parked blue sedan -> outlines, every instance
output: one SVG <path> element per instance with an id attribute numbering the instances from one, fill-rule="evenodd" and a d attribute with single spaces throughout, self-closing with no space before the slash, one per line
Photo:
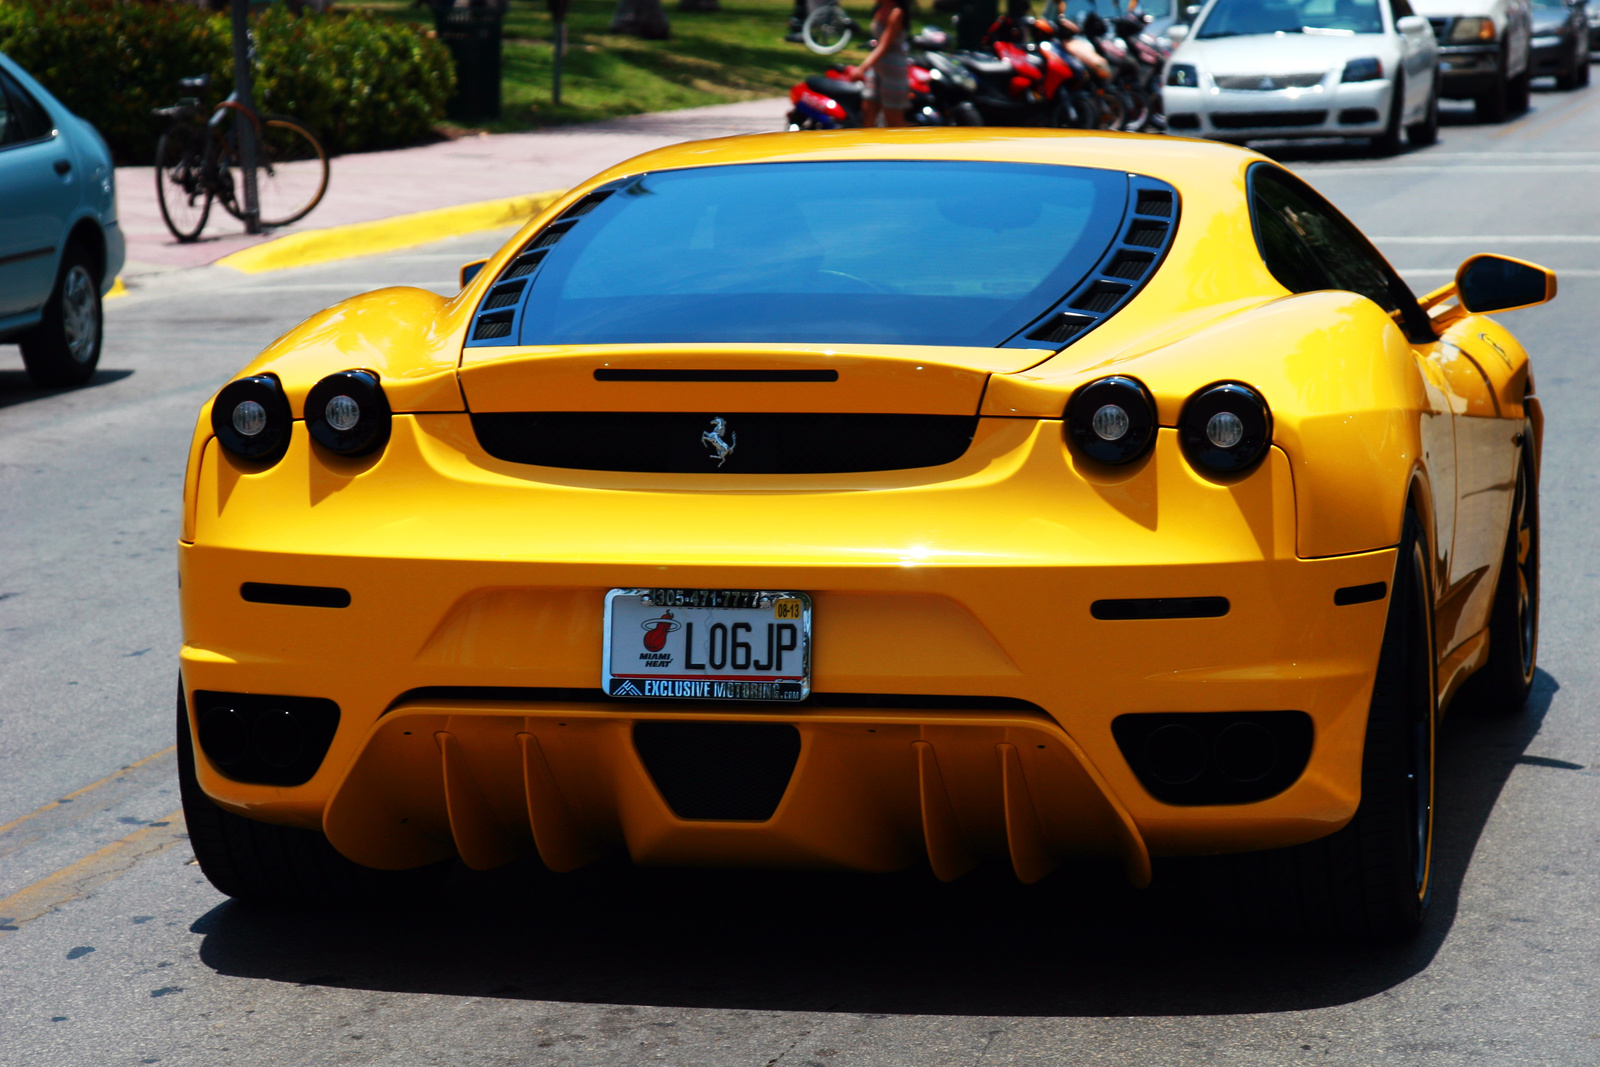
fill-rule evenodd
<path id="1" fill-rule="evenodd" d="M 100 355 L 103 324 L 101 298 L 112 286 L 125 258 L 124 238 L 117 224 L 113 165 L 110 151 L 96 130 L 71 112 L 5 55 L 0 52 L 0 343 L 18 343 L 31 381 L 42 386 L 82 385 L 93 373 Z"/>

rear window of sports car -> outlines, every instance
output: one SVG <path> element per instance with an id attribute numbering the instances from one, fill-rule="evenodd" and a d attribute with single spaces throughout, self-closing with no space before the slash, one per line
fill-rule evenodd
<path id="1" fill-rule="evenodd" d="M 519 322 L 523 345 L 655 342 L 879 343 L 990 346 L 1002 343 L 1053 305 L 1092 269 L 1116 236 L 1128 195 L 1126 173 L 1049 165 L 973 162 L 856 161 L 733 165 L 647 173 L 622 182 L 552 246 L 533 278 Z"/>

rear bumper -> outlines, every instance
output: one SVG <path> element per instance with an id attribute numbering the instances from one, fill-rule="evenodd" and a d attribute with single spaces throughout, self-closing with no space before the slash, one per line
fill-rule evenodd
<path id="1" fill-rule="evenodd" d="M 382 457 L 332 466 L 312 455 L 298 423 L 288 455 L 268 472 L 246 473 L 206 444 L 191 494 L 195 543 L 180 545 L 185 689 L 331 698 L 342 711 L 328 755 L 303 786 L 233 782 L 201 755 L 201 786 L 224 806 L 256 818 L 325 829 L 340 850 L 372 866 L 403 867 L 455 851 L 480 864 L 536 848 L 554 868 L 604 849 L 624 849 L 638 862 L 892 869 L 942 855 L 1009 855 L 1022 875 L 1071 852 L 1119 855 L 1137 879 L 1151 854 L 1252 850 L 1310 840 L 1340 827 L 1356 809 L 1366 713 L 1386 609 L 1383 600 L 1336 607 L 1335 590 L 1389 580 L 1393 550 L 1310 560 L 1295 557 L 1294 484 L 1283 452 L 1231 486 L 1198 478 L 1166 429 L 1148 460 L 1112 479 L 1083 476 L 1051 420 L 985 419 L 967 456 L 942 468 L 888 474 L 739 480 L 554 471 L 499 462 L 477 451 L 461 415 L 400 416 Z M 602 602 L 609 587 L 798 588 L 814 597 L 814 691 L 832 703 L 735 705 L 610 701 L 599 696 Z M 1316 736 L 1306 771 L 1278 795 L 1251 803 L 1178 806 L 1149 795 L 1117 745 L 1111 722 L 1125 712 L 1285 711 L 1309 714 Z M 801 752 L 778 812 L 759 824 L 678 818 L 654 785 L 631 740 L 634 724 L 665 719 L 793 724 Z M 1219 596 L 1231 603 L 1224 617 L 1107 621 L 1090 613 L 1097 599 Z M 345 608 L 253 603 L 240 598 L 245 581 L 335 587 L 351 594 Z M 529 738 L 536 740 L 556 802 L 536 802 Z M 931 759 L 950 800 L 928 785 Z"/>

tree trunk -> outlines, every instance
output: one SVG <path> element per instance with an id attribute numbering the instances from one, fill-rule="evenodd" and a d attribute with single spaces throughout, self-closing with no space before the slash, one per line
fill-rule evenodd
<path id="1" fill-rule="evenodd" d="M 666 39 L 670 34 L 670 28 L 661 0 L 619 0 L 610 28 L 611 32 L 622 33 L 653 40 Z"/>
<path id="2" fill-rule="evenodd" d="M 688 12 L 713 12 L 721 10 L 719 0 L 679 0 L 678 10 Z"/>

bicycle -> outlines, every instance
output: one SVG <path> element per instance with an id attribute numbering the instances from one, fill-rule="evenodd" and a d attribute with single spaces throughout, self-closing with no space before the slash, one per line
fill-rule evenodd
<path id="1" fill-rule="evenodd" d="M 302 218 L 318 205 L 326 190 L 329 176 L 328 156 L 321 142 L 304 124 L 289 116 L 259 114 L 242 104 L 234 93 L 216 106 L 202 124 L 201 99 L 187 96 L 174 106 L 154 109 L 152 114 L 171 121 L 156 145 L 155 176 L 159 206 L 166 225 L 179 242 L 194 242 L 207 222 L 214 200 L 233 216 L 245 222 L 242 196 L 236 193 L 235 169 L 240 167 L 240 124 L 248 120 L 256 149 L 258 223 L 264 229 L 285 226 Z M 209 74 L 179 80 L 180 88 L 202 93 L 211 86 Z"/>
<path id="2" fill-rule="evenodd" d="M 802 40 L 808 48 L 816 54 L 829 55 L 839 52 L 848 45 L 859 25 L 847 14 L 836 0 L 826 0 L 809 12 L 801 28 Z"/>

